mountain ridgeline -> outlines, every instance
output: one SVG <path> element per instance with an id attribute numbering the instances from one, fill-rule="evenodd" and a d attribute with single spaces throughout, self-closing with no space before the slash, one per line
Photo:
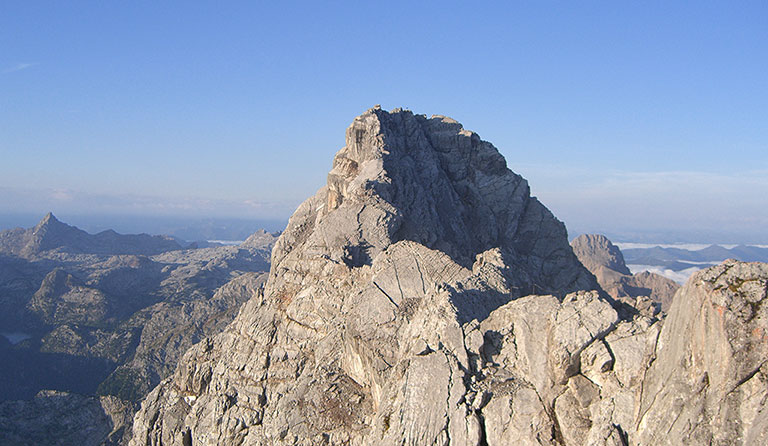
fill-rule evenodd
<path id="1" fill-rule="evenodd" d="M 176 241 L 169 237 L 159 236 L 151 236 L 146 234 L 134 235 L 127 235 L 119 234 L 111 230 L 107 230 L 94 235 L 59 221 L 52 213 L 48 213 L 35 227 L 27 229 L 17 229 L 0 232 L 0 253 L 15 255 L 22 257 L 29 258 L 46 251 L 57 251 L 68 254 L 137 255 L 153 255 L 175 250 L 181 250 L 182 246 Z"/>
<path id="2" fill-rule="evenodd" d="M 665 267 L 674 271 L 686 270 L 695 267 L 704 267 L 713 265 L 728 259 L 734 259 L 749 262 L 768 262 L 768 247 L 739 245 L 728 248 L 717 245 L 711 245 L 704 248 L 694 250 L 671 247 L 629 248 L 623 250 L 627 264 Z"/>
<path id="3" fill-rule="evenodd" d="M 420 116 L 404 110 L 388 112 L 376 107 L 356 118 L 346 132 L 346 145 L 337 153 L 325 187 L 299 207 L 275 245 L 269 277 L 264 292 L 250 299 L 223 333 L 203 339 L 183 356 L 174 373 L 148 394 L 134 420 L 132 445 L 499 445 L 512 444 L 553 445 L 762 444 L 768 437 L 765 406 L 768 395 L 766 356 L 768 265 L 728 262 L 695 275 L 673 300 L 663 327 L 659 315 L 632 307 L 633 299 L 617 300 L 605 294 L 568 244 L 565 228 L 531 193 L 525 180 L 508 169 L 497 149 L 450 118 Z M 599 262 L 620 276 L 629 276 L 618 254 L 604 243 L 596 251 L 607 253 Z"/>
<path id="4" fill-rule="evenodd" d="M 182 353 L 200 340 L 221 331 L 235 316 L 241 304 L 262 291 L 269 267 L 269 256 L 277 235 L 259 231 L 239 246 L 187 247 L 168 237 L 141 235 L 122 235 L 109 230 L 93 235 L 62 222 L 49 213 L 34 228 L 0 231 L 0 364 L 0 440 L 0 444 L 97 444 L 122 441 L 123 436 L 130 434 L 130 424 L 138 401 L 173 370 Z M 50 432 L 58 432 L 55 441 L 50 438 Z M 29 413 L 38 413 L 30 423 Z"/>
<path id="5" fill-rule="evenodd" d="M 647 271 L 636 274 L 632 274 L 626 265 L 622 251 L 603 235 L 584 234 L 579 236 L 571 242 L 574 252 L 582 263 L 594 274 L 603 290 L 616 299 L 621 300 L 635 306 L 643 306 L 643 297 L 648 299 L 661 311 L 668 312 L 675 293 L 680 287 L 677 283 L 662 276 Z"/>
<path id="6" fill-rule="evenodd" d="M 582 235 L 568 243 L 565 226 L 531 194 L 527 181 L 510 170 L 497 148 L 448 117 L 416 115 L 400 108 L 389 113 L 378 106 L 356 117 L 346 132 L 346 143 L 334 158 L 325 186 L 299 206 L 281 236 L 258 230 L 240 245 L 192 244 L 166 236 L 122 235 L 112 231 L 90 234 L 47 215 L 34 228 L 0 231 L 0 444 L 31 445 L 394 445 L 493 446 L 510 444 L 563 446 L 728 445 L 768 444 L 768 264 L 730 260 L 694 274 L 683 287 L 654 273 L 631 274 L 637 260 L 652 254 L 666 267 L 677 253 L 667 250 L 621 251 L 602 235 Z M 725 252 L 714 248 L 692 254 L 687 266 Z M 760 255 L 762 251 L 737 247 L 730 253 Z"/>

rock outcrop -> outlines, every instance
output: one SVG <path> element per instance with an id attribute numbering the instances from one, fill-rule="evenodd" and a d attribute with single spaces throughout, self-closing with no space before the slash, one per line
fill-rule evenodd
<path id="1" fill-rule="evenodd" d="M 745 263 L 729 260 L 720 265 L 695 273 L 678 294 L 666 320 L 658 342 L 656 357 L 646 373 L 637 418 L 637 444 L 652 445 L 694 444 L 699 445 L 749 445 L 768 444 L 768 298 L 768 263 Z"/>
<path id="2" fill-rule="evenodd" d="M 582 234 L 574 239 L 571 243 L 574 252 L 584 266 L 592 272 L 600 280 L 601 276 L 597 276 L 596 272 L 614 272 L 623 275 L 632 275 L 626 264 L 623 255 L 619 248 L 612 243 L 606 236 L 598 234 Z"/>
<path id="3" fill-rule="evenodd" d="M 473 404 L 467 397 L 478 374 L 465 347 L 465 326 L 487 320 L 493 311 L 515 299 L 529 294 L 551 294 L 544 299 L 554 309 L 569 292 L 598 287 L 592 276 L 579 263 L 568 244 L 565 228 L 530 192 L 526 181 L 509 170 L 497 149 L 449 118 L 422 116 L 399 110 L 389 113 L 376 107 L 357 118 L 347 130 L 346 146 L 336 155 L 327 185 L 298 208 L 274 248 L 270 276 L 264 295 L 250 300 L 223 334 L 203 341 L 187 352 L 175 374 L 149 395 L 136 419 L 133 444 L 239 444 L 358 444 L 431 444 L 483 436 L 482 417 L 471 404 L 484 405 L 482 394 Z M 563 339 L 555 362 L 569 369 L 536 378 L 561 382 L 574 370 L 573 356 L 613 324 L 601 322 L 588 328 L 584 339 Z M 570 312 L 616 313 L 594 294 L 567 297 Z"/>
<path id="4" fill-rule="evenodd" d="M 662 311 L 666 313 L 669 309 L 674 296 L 680 286 L 673 281 L 657 274 L 645 271 L 637 274 L 632 274 L 626 265 L 621 251 L 604 235 L 588 234 L 583 234 L 573 240 L 571 244 L 574 252 L 584 266 L 595 275 L 600 286 L 613 298 L 625 301 L 632 305 L 643 307 L 647 307 L 645 300 L 649 298 Z"/>
<path id="5" fill-rule="evenodd" d="M 326 186 L 299 207 L 273 250 L 270 276 L 264 291 L 247 302 L 223 333 L 203 340 L 186 353 L 175 372 L 148 395 L 134 420 L 131 445 L 507 445 L 553 445 L 762 444 L 766 442 L 766 300 L 768 265 L 730 262 L 694 276 L 674 301 L 667 324 L 638 312 L 617 311 L 618 303 L 603 298 L 594 279 L 578 261 L 567 243 L 564 227 L 530 194 L 524 180 L 508 170 L 494 147 L 444 116 L 428 118 L 400 110 L 388 113 L 376 107 L 357 118 L 348 129 L 346 146 L 337 154 Z"/>

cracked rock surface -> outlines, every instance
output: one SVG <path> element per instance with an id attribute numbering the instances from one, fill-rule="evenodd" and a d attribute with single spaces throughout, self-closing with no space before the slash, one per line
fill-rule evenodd
<path id="1" fill-rule="evenodd" d="M 647 372 L 638 417 L 638 444 L 677 444 L 676 439 L 685 439 L 691 444 L 734 445 L 768 444 L 768 310 L 766 295 L 768 288 L 768 263 L 744 263 L 729 259 L 722 264 L 697 273 L 688 281 L 674 301 L 657 346 L 657 357 Z"/>
<path id="2" fill-rule="evenodd" d="M 673 347 L 678 340 L 698 336 L 687 322 L 667 324 L 637 312 L 627 320 L 601 295 L 594 277 L 581 265 L 568 244 L 564 226 L 530 194 L 526 181 L 509 170 L 497 149 L 449 118 L 420 116 L 399 109 L 389 113 L 377 107 L 356 118 L 346 132 L 346 146 L 337 153 L 326 186 L 299 207 L 273 249 L 270 275 L 264 291 L 249 300 L 222 334 L 203 339 L 185 354 L 174 373 L 148 394 L 134 420 L 131 445 L 507 445 L 603 445 L 654 444 L 657 430 L 667 419 L 652 420 L 655 405 L 673 404 L 692 415 L 697 407 L 667 399 L 662 384 L 670 372 L 690 377 L 687 345 Z M 738 399 L 721 417 L 725 426 L 746 410 L 759 420 L 765 399 L 749 399 L 746 388 L 765 389 L 757 363 L 737 364 L 743 375 L 736 379 Z M 765 296 L 765 271 L 750 275 L 761 278 L 733 285 L 750 294 L 734 312 L 758 308 Z M 688 319 L 690 298 L 676 299 L 669 318 Z M 754 316 L 752 325 L 734 324 L 726 339 L 739 339 L 738 330 L 765 327 L 763 316 Z M 744 423 L 723 437 L 745 445 Z M 749 438 L 762 438 L 751 421 Z M 754 344 L 737 343 L 750 356 Z M 746 274 L 754 266 L 731 265 Z M 723 343 L 718 354 L 730 352 Z"/>

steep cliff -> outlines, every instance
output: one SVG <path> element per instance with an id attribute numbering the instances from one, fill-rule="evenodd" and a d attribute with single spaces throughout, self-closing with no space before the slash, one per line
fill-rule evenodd
<path id="1" fill-rule="evenodd" d="M 326 186 L 299 207 L 273 251 L 271 272 L 263 297 L 250 300 L 224 334 L 203 341 L 187 353 L 176 373 L 147 397 L 134 429 L 134 444 L 215 443 L 292 444 L 346 443 L 399 444 L 403 438 L 419 444 L 431 444 L 437 440 L 482 434 L 467 394 L 471 390 L 472 367 L 464 345 L 464 326 L 486 319 L 493 310 L 519 297 L 531 294 L 552 294 L 553 306 L 570 291 L 597 288 L 593 277 L 581 266 L 568 245 L 565 228 L 541 203 L 530 195 L 527 181 L 507 169 L 504 159 L 493 146 L 448 117 L 427 118 L 401 109 L 390 113 L 375 107 L 354 120 L 346 134 L 346 146 L 337 153 Z"/>
<path id="2" fill-rule="evenodd" d="M 185 354 L 175 372 L 148 395 L 134 420 L 132 445 L 495 445 L 518 444 L 545 445 L 710 444 L 760 444 L 765 442 L 765 333 L 767 322 L 763 314 L 768 266 L 730 263 L 695 277 L 675 301 L 667 325 L 640 312 L 619 311 L 596 290 L 595 278 L 579 263 L 567 242 L 564 227 L 532 196 L 524 179 L 508 170 L 497 149 L 447 117 L 428 118 L 400 110 L 389 113 L 375 107 L 357 118 L 347 130 L 346 146 L 337 153 L 326 186 L 299 207 L 274 249 L 269 279 L 264 291 L 246 303 L 222 334 L 204 339 Z M 714 336 L 715 350 L 706 351 L 707 337 Z M 717 392 L 707 393 L 710 383 L 717 383 Z"/>
<path id="3" fill-rule="evenodd" d="M 649 297 L 664 313 L 669 310 L 674 296 L 680 286 L 673 281 L 657 274 L 645 271 L 637 274 L 632 274 L 626 265 L 621 251 L 605 235 L 591 234 L 582 234 L 571 242 L 575 254 L 588 270 L 594 274 L 603 290 L 615 299 L 626 300 L 635 305 L 642 305 L 644 302 L 637 302 L 638 298 L 644 299 Z"/>

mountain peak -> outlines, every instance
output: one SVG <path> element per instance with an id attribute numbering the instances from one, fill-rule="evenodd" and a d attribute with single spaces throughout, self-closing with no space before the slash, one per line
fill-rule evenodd
<path id="1" fill-rule="evenodd" d="M 623 255 L 619 249 L 605 235 L 599 234 L 582 234 L 571 242 L 574 252 L 579 259 L 590 271 L 594 271 L 598 265 L 625 275 L 630 275 L 631 273 L 625 263 Z"/>
<path id="2" fill-rule="evenodd" d="M 48 212 L 38 223 L 35 228 L 40 228 L 45 226 L 56 225 L 66 225 L 56 218 L 52 212 Z"/>
<path id="3" fill-rule="evenodd" d="M 50 211 L 33 227 L 25 230 L 3 231 L 0 235 L 0 251 L 28 257 L 34 257 L 45 251 L 59 249 L 70 253 L 87 254 L 102 254 L 106 255 L 129 254 L 152 255 L 172 250 L 182 249 L 180 245 L 174 241 L 162 236 L 152 236 L 144 234 L 134 235 L 127 235 L 119 234 L 112 230 L 106 230 L 94 235 L 58 220 Z"/>
<path id="4" fill-rule="evenodd" d="M 135 419 L 133 444 L 144 444 L 149 437 L 168 442 L 185 434 L 195 443 L 215 438 L 222 443 L 237 443 L 234 415 L 259 410 L 259 428 L 250 430 L 246 442 L 267 444 L 280 437 L 298 444 L 316 444 L 323 434 L 327 444 L 481 444 L 483 435 L 470 407 L 479 389 L 463 387 L 487 376 L 480 352 L 500 352 L 504 345 L 536 357 L 536 364 L 562 364 L 572 376 L 580 366 L 569 359 L 571 352 L 581 352 L 586 345 L 571 341 L 595 339 L 615 324 L 617 313 L 597 292 L 571 292 L 598 288 L 593 276 L 579 263 L 568 243 L 565 227 L 531 194 L 527 181 L 507 168 L 507 163 L 495 147 L 451 118 L 419 115 L 407 110 L 370 109 L 357 117 L 346 130 L 346 145 L 337 152 L 325 186 L 299 206 L 273 248 L 270 276 L 262 294 L 247 303 L 225 333 L 189 351 L 177 373 L 150 396 Z M 206 424 L 221 394 L 239 395 L 216 428 Z M 557 338 L 569 343 L 548 360 L 546 352 L 531 354 L 523 338 L 538 346 Z M 564 383 L 568 377 L 559 371 L 532 373 L 540 383 Z M 513 326 L 506 314 L 530 315 L 532 319 Z M 195 395 L 194 403 L 173 406 L 180 395 Z M 532 390 L 521 401 L 542 401 Z M 506 398 L 493 407 L 512 408 Z M 302 420 L 300 428 L 288 427 L 292 420 Z M 488 358 L 487 363 L 497 365 L 507 360 Z M 489 437 L 488 445 L 509 442 Z M 507 430 L 498 425 L 487 430 L 492 433 Z M 204 437 L 192 440 L 193 432 L 205 432 Z M 520 339 L 500 339 L 511 332 Z M 514 383 L 535 382 L 523 376 Z M 264 387 L 252 386 L 257 375 Z M 197 376 L 211 377 L 201 386 Z M 552 397 L 541 403 L 554 408 Z M 489 328 L 469 333 L 480 324 Z M 562 335 L 547 332 L 550 328 L 563 331 Z M 494 347 L 484 341 L 498 339 Z M 482 385 L 495 386 L 491 378 Z M 256 361 L 270 355 L 271 361 Z"/>
<path id="5" fill-rule="evenodd" d="M 373 108 L 356 117 L 346 131 L 346 144 L 335 156 L 324 193 L 325 198 L 320 215 L 325 217 L 338 212 L 340 216 L 327 218 L 338 219 L 343 226 L 357 217 L 346 214 L 362 206 L 370 219 L 358 219 L 358 225 L 373 228 L 363 232 L 365 250 L 372 256 L 397 240 L 411 240 L 445 252 L 464 265 L 471 265 L 476 255 L 496 246 L 511 244 L 525 204 L 529 201 L 535 202 L 534 207 L 551 216 L 530 194 L 527 181 L 507 168 L 505 160 L 494 146 L 452 119 L 441 116 L 429 118 L 404 109 L 386 110 Z M 551 235 L 565 234 L 562 224 L 553 219 L 546 220 L 557 226 Z M 375 208 L 380 217 L 373 218 Z"/>

